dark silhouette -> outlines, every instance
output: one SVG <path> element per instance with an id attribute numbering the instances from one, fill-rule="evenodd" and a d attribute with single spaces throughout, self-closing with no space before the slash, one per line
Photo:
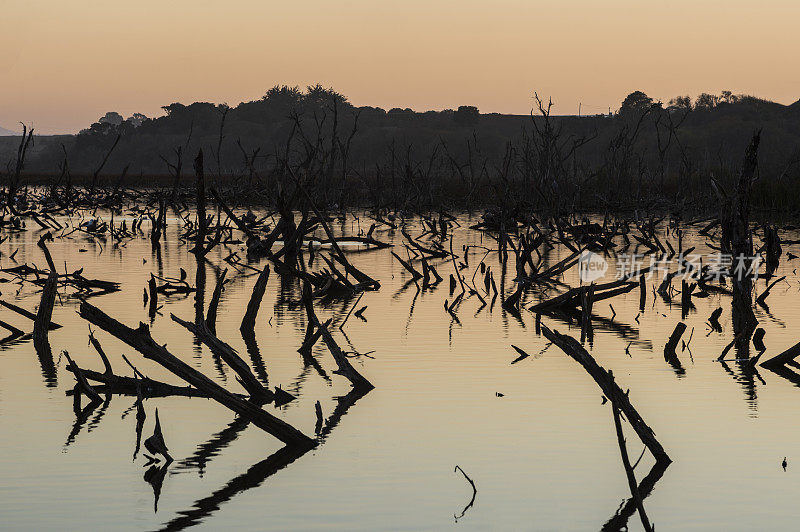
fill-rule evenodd
<path id="1" fill-rule="evenodd" d="M 726 187 L 735 181 L 742 150 L 754 129 L 763 128 L 758 182 L 753 185 L 753 209 L 790 209 L 798 206 L 794 182 L 800 175 L 800 102 L 788 106 L 724 90 L 720 95 L 701 94 L 693 104 L 688 96 L 677 96 L 664 105 L 638 90 L 625 97 L 617 113 L 578 117 L 551 115 L 552 103 L 535 98 L 532 116 L 481 114 L 475 106 L 463 105 L 454 110 L 416 112 L 410 109 L 357 107 L 336 91 L 316 85 L 303 89 L 276 85 L 258 100 L 232 106 L 201 102 L 164 105 L 165 116 L 151 119 L 137 113 L 126 119 L 112 111 L 76 136 L 38 136 L 24 163 L 24 176 L 12 180 L 71 187 L 77 178 L 131 186 L 190 187 L 187 153 L 207 152 L 206 179 L 247 185 L 260 193 L 245 196 L 248 203 L 275 203 L 274 184 L 287 165 L 315 174 L 315 185 L 325 189 L 329 204 L 364 203 L 392 206 L 402 192 L 415 191 L 415 203 L 437 204 L 443 200 L 499 204 L 506 191 L 518 191 L 517 197 L 533 204 L 548 204 L 553 196 L 568 196 L 576 206 L 636 206 L 656 201 L 666 206 L 707 202 L 712 198 L 707 177 L 712 174 Z M 19 137 L 1 137 L 0 160 L 9 162 L 9 175 L 19 175 Z"/>

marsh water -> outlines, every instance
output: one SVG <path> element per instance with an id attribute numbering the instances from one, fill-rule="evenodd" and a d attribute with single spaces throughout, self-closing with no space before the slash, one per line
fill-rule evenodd
<path id="1" fill-rule="evenodd" d="M 318 448 L 275 470 L 268 459 L 282 444 L 209 399 L 176 397 L 145 400 L 144 438 L 152 434 L 156 407 L 173 461 L 166 471 L 156 500 L 142 451 L 135 458 L 135 397 L 115 395 L 83 419 L 77 419 L 68 392 L 76 383 L 61 352 L 65 349 L 82 368 L 102 371 L 102 363 L 88 342 L 89 326 L 77 313 L 78 299 L 65 291 L 57 301 L 52 320 L 64 326 L 49 333 L 56 370 L 46 369 L 29 339 L 2 346 L 0 355 L 0 528 L 7 530 L 147 530 L 188 528 L 258 530 L 561 530 L 642 529 L 637 515 L 619 515 L 630 496 L 610 410 L 595 382 L 579 364 L 535 333 L 534 315 L 523 308 L 559 291 L 525 293 L 520 318 L 471 297 L 459 304 L 457 324 L 443 308 L 453 267 L 449 258 L 433 262 L 446 281 L 421 291 L 388 249 L 349 253 L 352 263 L 382 283 L 380 290 L 365 292 L 359 303 L 364 320 L 352 315 L 332 333 L 355 365 L 376 387 L 346 409 L 336 409 L 350 389 L 321 341 L 312 350 L 322 371 L 304 363 L 298 352 L 307 324 L 298 286 L 272 272 L 256 326 L 256 346 L 246 345 L 238 328 L 257 275 L 252 269 L 228 265 L 223 259 L 244 245 L 230 244 L 213 249 L 202 266 L 206 275 L 205 299 L 210 297 L 218 270 L 228 267 L 228 282 L 221 299 L 216 333 L 251 363 L 258 378 L 297 397 L 283 407 L 264 406 L 308 435 L 315 434 L 315 403 L 319 400 L 325 420 L 338 414 Z M 664 362 L 663 347 L 681 315 L 680 304 L 669 304 L 648 289 L 645 311 L 639 312 L 639 290 L 596 304 L 594 339 L 584 345 L 603 368 L 611 369 L 674 462 L 664 471 L 655 471 L 644 504 L 658 531 L 795 529 L 800 488 L 800 431 L 795 427 L 800 391 L 790 380 L 769 371 L 748 372 L 732 350 L 723 364 L 715 360 L 731 340 L 730 298 L 716 294 L 693 300 L 696 307 L 686 318 L 688 349 L 678 350 L 681 371 Z M 91 298 L 92 303 L 128 326 L 149 321 L 142 294 L 151 273 L 178 278 L 182 267 L 193 286 L 199 266 L 179 237 L 180 220 L 172 219 L 158 256 L 144 235 L 120 246 L 76 231 L 49 244 L 57 267 L 84 268 L 83 276 L 121 282 L 121 291 Z M 165 297 L 152 324 L 152 336 L 172 353 L 232 391 L 243 392 L 232 371 L 168 316 L 193 319 L 195 295 Z M 788 277 L 771 291 L 768 310 L 756 308 L 769 357 L 800 341 L 799 280 L 792 261 L 783 261 L 777 273 Z M 463 245 L 472 244 L 462 273 L 470 279 L 483 259 L 501 282 L 501 271 L 495 241 L 467 227 L 478 219 L 462 214 L 454 231 L 454 248 L 463 263 Z M 182 385 L 180 380 L 103 331 L 95 331 L 117 374 L 133 376 L 121 353 L 150 378 Z M 36 244 L 40 231 L 30 228 L 0 243 L 0 267 L 46 262 Z M 39 303 L 39 289 L 3 273 L 2 299 L 33 311 Z M 344 319 L 355 299 L 315 303 L 320 317 Z M 349 216 L 333 225 L 337 232 L 354 235 L 370 226 L 369 218 Z M 714 254 L 694 227 L 687 227 L 683 246 L 696 245 L 698 253 Z M 403 250 L 401 232 L 378 226 L 372 236 Z M 29 333 L 32 322 L 3 307 L 0 318 Z M 580 338 L 578 326 L 543 316 L 545 325 Z M 643 449 L 635 433 L 625 426 L 629 451 L 634 461 Z M 634 470 L 640 481 L 649 474 L 654 462 L 647 452 Z M 715 308 L 722 307 L 722 332 L 713 332 L 706 321 Z M 504 277 L 505 290 L 513 290 L 513 256 Z M 569 286 L 579 286 L 576 267 L 560 279 Z M 554 264 L 570 251 L 556 248 L 546 260 Z M 477 495 L 471 508 L 472 489 L 456 464 L 476 483 Z M 519 363 L 512 343 L 532 355 Z M 408 230 L 421 233 L 419 221 L 411 219 Z M 608 277 L 615 274 L 615 258 L 609 257 Z M 269 264 L 264 260 L 248 264 L 258 270 Z"/>

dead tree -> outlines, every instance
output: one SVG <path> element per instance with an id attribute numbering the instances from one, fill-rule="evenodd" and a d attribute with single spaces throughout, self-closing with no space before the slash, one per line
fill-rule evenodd
<path id="1" fill-rule="evenodd" d="M 128 327 L 109 316 L 96 307 L 84 301 L 80 306 L 79 313 L 81 317 L 112 335 L 135 349 L 147 358 L 158 363 L 183 380 L 208 394 L 213 399 L 243 417 L 250 419 L 252 423 L 288 445 L 294 445 L 307 448 L 315 445 L 314 441 L 292 426 L 249 402 L 238 397 L 214 382 L 206 376 L 173 355 L 163 346 L 155 342 L 147 325 L 142 323 L 135 329 Z"/>
<path id="2" fill-rule="evenodd" d="M 617 385 L 611 372 L 602 368 L 586 350 L 581 346 L 579 342 L 570 336 L 561 334 L 542 325 L 541 329 L 544 336 L 572 358 L 582 365 L 602 390 L 606 397 L 621 410 L 637 434 L 658 461 L 672 462 L 660 443 L 655 437 L 655 433 L 645 422 L 632 405 L 627 394 Z"/>
<path id="3" fill-rule="evenodd" d="M 15 207 L 15 203 L 17 192 L 21 178 L 21 173 L 24 168 L 24 163 L 27 151 L 30 145 L 34 131 L 32 127 L 29 132 L 26 125 L 22 123 L 23 127 L 22 135 L 17 152 L 17 156 L 13 175 L 10 180 L 7 191 L 7 205 L 12 213 L 16 212 Z"/>
<path id="4" fill-rule="evenodd" d="M 753 264 L 753 254 L 752 237 L 749 224 L 750 202 L 750 194 L 757 166 L 757 158 L 760 141 L 760 129 L 753 136 L 745 154 L 735 191 L 732 197 L 727 197 L 716 182 L 712 181 L 718 195 L 723 201 L 721 217 L 722 227 L 722 249 L 733 257 L 731 271 L 733 290 L 732 315 L 734 334 L 738 335 L 748 331 L 740 345 L 745 346 L 749 343 L 749 337 L 757 324 L 752 303 L 752 293 L 753 287 L 751 271 Z"/>
<path id="5" fill-rule="evenodd" d="M 99 177 L 100 174 L 107 162 L 113 152 L 117 146 L 121 138 L 121 134 L 117 134 L 117 135 L 113 143 L 109 149 L 106 153 L 100 164 L 94 172 L 92 178 L 89 193 L 90 197 L 94 194 Z"/>
<path id="6" fill-rule="evenodd" d="M 223 359 L 237 374 L 242 385 L 252 397 L 271 399 L 273 396 L 272 392 L 264 387 L 255 377 L 247 364 L 231 346 L 221 340 L 213 333 L 208 328 L 205 323 L 197 324 L 183 320 L 171 313 L 171 319 L 191 332 L 216 355 Z"/>

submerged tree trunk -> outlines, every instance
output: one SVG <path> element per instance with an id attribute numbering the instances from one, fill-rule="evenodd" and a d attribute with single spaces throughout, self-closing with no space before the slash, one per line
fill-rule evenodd
<path id="1" fill-rule="evenodd" d="M 730 254 L 732 259 L 731 271 L 733 290 L 732 315 L 734 334 L 742 339 L 736 344 L 740 355 L 747 356 L 747 347 L 750 335 L 758 323 L 753 310 L 752 292 L 753 288 L 753 275 L 758 266 L 753 259 L 752 237 L 749 225 L 750 203 L 750 194 L 757 164 L 757 157 L 760 140 L 760 130 L 754 134 L 746 151 L 734 196 L 730 198 L 729 204 L 724 206 L 722 216 L 723 228 L 722 245 L 725 252 Z"/>

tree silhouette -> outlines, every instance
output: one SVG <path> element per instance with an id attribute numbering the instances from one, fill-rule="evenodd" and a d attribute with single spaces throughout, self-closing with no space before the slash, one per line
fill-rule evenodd
<path id="1" fill-rule="evenodd" d="M 654 100 L 641 91 L 634 91 L 627 96 L 623 101 L 619 110 L 619 114 L 623 116 L 637 116 L 644 112 L 652 106 Z"/>
<path id="2" fill-rule="evenodd" d="M 720 97 L 711 94 L 705 93 L 701 93 L 697 98 L 695 104 L 695 109 L 713 109 L 718 105 L 720 101 Z"/>

